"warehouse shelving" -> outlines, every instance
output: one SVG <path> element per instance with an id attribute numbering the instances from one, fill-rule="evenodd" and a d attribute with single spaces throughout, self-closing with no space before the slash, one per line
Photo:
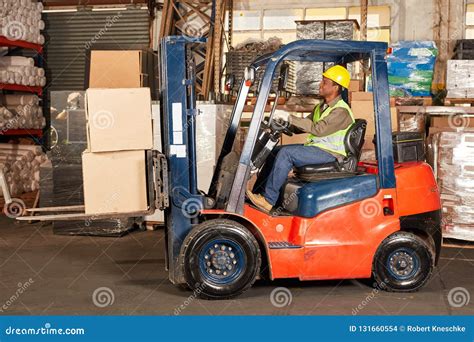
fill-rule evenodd
<path id="1" fill-rule="evenodd" d="M 42 137 L 43 135 L 43 130 L 41 129 L 9 129 L 0 133 L 0 135 L 11 136 L 27 136 Z"/>
<path id="2" fill-rule="evenodd" d="M 11 40 L 7 38 L 4 36 L 0 36 L 0 46 L 7 47 L 14 47 L 30 49 L 42 54 L 43 50 L 43 46 L 41 45 L 28 42 L 20 40 Z"/>
<path id="3" fill-rule="evenodd" d="M 42 96 L 42 91 L 43 91 L 42 87 L 36 86 L 29 86 L 13 84 L 8 84 L 0 83 L 0 90 L 8 90 L 25 92 L 34 93 L 38 95 L 38 96 Z"/>
<path id="4" fill-rule="evenodd" d="M 23 49 L 28 49 L 36 52 L 40 58 L 39 59 L 41 62 L 43 51 L 43 46 L 41 45 L 28 42 L 20 40 L 10 40 L 4 36 L 0 36 L 0 47 L 16 48 Z M 39 86 L 31 86 L 15 84 L 10 84 L 0 83 L 0 91 L 6 90 L 18 92 L 23 92 L 36 94 L 41 98 L 43 94 L 43 88 Z M 44 129 L 12 129 L 1 132 L 0 136 L 33 137 L 38 138 L 42 138 L 44 134 Z M 41 67 L 43 65 L 37 65 Z"/>

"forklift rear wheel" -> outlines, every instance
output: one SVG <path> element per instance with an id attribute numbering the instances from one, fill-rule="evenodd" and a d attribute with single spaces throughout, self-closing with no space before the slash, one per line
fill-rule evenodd
<path id="1" fill-rule="evenodd" d="M 253 235 L 242 225 L 231 220 L 223 219 L 214 219 L 203 223 L 195 227 L 188 235 L 183 243 L 182 256 L 184 260 L 184 272 L 186 281 L 189 287 L 200 297 L 208 299 L 221 299 L 234 297 L 239 295 L 251 287 L 255 281 L 260 269 L 261 261 L 261 253 L 258 243 Z"/>
<path id="2" fill-rule="evenodd" d="M 374 258 L 373 273 L 376 282 L 379 287 L 387 291 L 406 292 L 416 291 L 424 285 L 430 277 L 434 266 L 434 250 L 423 239 L 413 233 L 405 232 L 398 232 L 391 235 L 384 240 L 379 247 Z"/>

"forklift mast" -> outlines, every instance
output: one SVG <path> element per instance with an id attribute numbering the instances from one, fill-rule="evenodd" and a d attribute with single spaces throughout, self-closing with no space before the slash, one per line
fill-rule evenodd
<path id="1" fill-rule="evenodd" d="M 184 281 L 178 264 L 178 260 L 183 240 L 190 231 L 199 211 L 204 208 L 204 197 L 197 190 L 195 121 L 197 112 L 196 107 L 194 81 L 194 65 L 188 48 L 190 44 L 198 44 L 205 43 L 204 39 L 176 36 L 169 36 L 162 39 L 160 49 L 161 67 L 160 74 L 162 147 L 168 163 L 167 172 L 169 196 L 170 200 L 169 205 L 165 210 L 166 242 L 166 262 L 170 281 L 174 283 L 180 283 Z"/>

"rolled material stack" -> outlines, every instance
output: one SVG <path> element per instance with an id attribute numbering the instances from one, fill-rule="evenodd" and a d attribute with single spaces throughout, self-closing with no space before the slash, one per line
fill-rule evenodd
<path id="1" fill-rule="evenodd" d="M 465 130 L 460 132 L 444 132 L 436 133 L 433 138 L 433 143 L 437 148 L 437 157 L 436 166 L 438 183 L 440 190 L 442 203 L 443 221 L 443 236 L 446 237 L 474 241 L 474 131 Z"/>
<path id="2" fill-rule="evenodd" d="M 2 143 L 0 146 L 0 166 L 3 170 L 8 185 L 12 196 L 17 196 L 25 192 L 35 191 L 39 189 L 39 184 L 40 176 L 39 172 L 41 164 L 47 160 L 46 156 L 42 151 L 41 147 L 33 145 L 23 145 Z"/>
<path id="3" fill-rule="evenodd" d="M 31 58 L 20 56 L 4 56 L 0 58 L 0 83 L 30 86 L 38 86 L 42 87 L 46 85 L 46 81 L 45 72 L 43 68 L 34 67 L 34 60 Z"/>
<path id="4" fill-rule="evenodd" d="M 0 0 L 0 34 L 11 40 L 21 40 L 37 44 L 43 45 L 45 40 L 40 31 L 45 28 L 45 24 L 43 20 L 41 20 L 41 13 L 43 9 L 43 4 L 40 2 L 29 0 Z"/>
<path id="5" fill-rule="evenodd" d="M 43 115 L 43 110 L 39 103 L 39 98 L 35 95 L 0 95 L 0 130 L 17 129 L 41 129 L 45 127 L 46 121 Z"/>

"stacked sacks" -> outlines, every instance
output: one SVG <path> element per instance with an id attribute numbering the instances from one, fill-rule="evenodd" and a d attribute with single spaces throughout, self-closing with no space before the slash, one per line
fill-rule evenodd
<path id="1" fill-rule="evenodd" d="M 39 32 L 45 28 L 45 24 L 43 20 L 41 20 L 41 13 L 43 9 L 43 3 L 30 0 L 0 0 L 0 34 L 11 40 L 21 40 L 37 44 L 43 45 L 45 40 L 43 35 Z"/>
<path id="2" fill-rule="evenodd" d="M 0 58 L 0 83 L 30 86 L 38 86 L 42 87 L 46 85 L 46 81 L 45 72 L 43 68 L 34 67 L 34 59 L 20 56 L 5 56 Z"/>

